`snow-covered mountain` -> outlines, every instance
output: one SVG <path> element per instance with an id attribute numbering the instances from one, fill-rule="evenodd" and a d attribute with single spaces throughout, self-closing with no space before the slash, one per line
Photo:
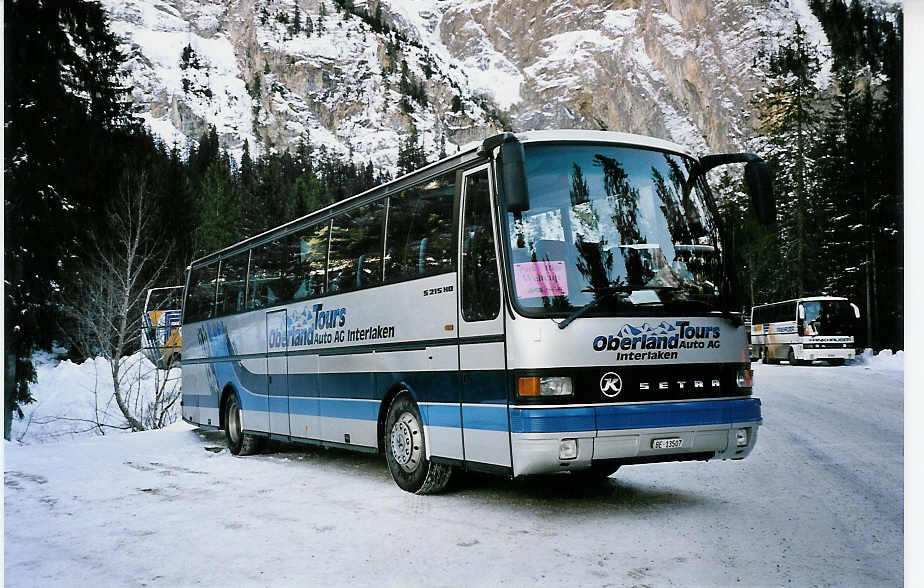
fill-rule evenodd
<path id="1" fill-rule="evenodd" d="M 429 155 L 478 139 L 509 125 L 516 130 L 548 128 L 604 128 L 663 137 L 703 150 L 727 150 L 740 146 L 752 132 L 749 100 L 763 78 L 753 64 L 759 49 L 799 22 L 824 51 L 828 42 L 805 0 L 353 0 L 104 0 L 115 32 L 125 39 L 134 98 L 151 129 L 169 144 L 195 139 L 213 123 L 224 146 L 238 154 L 247 139 L 253 153 L 291 148 L 308 135 L 310 142 L 389 168 L 396 162 L 399 141 L 415 126 Z"/>

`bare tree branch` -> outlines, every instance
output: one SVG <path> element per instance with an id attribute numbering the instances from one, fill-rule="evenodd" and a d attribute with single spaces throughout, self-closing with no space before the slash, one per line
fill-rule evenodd
<path id="1" fill-rule="evenodd" d="M 65 308 L 75 323 L 71 343 L 86 356 L 102 356 L 108 361 L 113 384 L 113 397 L 129 428 L 136 431 L 155 426 L 162 421 L 148 416 L 149 409 L 141 400 L 140 384 L 141 372 L 133 373 L 134 365 L 126 358 L 137 349 L 142 325 L 142 305 L 148 289 L 155 285 L 165 268 L 171 247 L 163 245 L 158 233 L 149 229 L 154 210 L 153 202 L 146 188 L 146 177 L 142 175 L 126 177 L 117 204 L 108 211 L 109 225 L 104 236 L 92 235 L 93 251 L 84 271 L 77 279 L 78 285 L 75 296 L 65 301 Z"/>

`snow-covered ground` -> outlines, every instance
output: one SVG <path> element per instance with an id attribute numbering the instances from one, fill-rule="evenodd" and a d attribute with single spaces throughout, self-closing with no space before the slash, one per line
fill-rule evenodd
<path id="1" fill-rule="evenodd" d="M 110 364 L 103 358 L 89 359 L 81 363 L 58 360 L 54 354 L 39 352 L 32 356 L 38 379 L 29 389 L 36 401 L 22 406 L 23 419 L 14 418 L 10 439 L 19 444 L 56 443 L 67 440 L 128 432 L 125 419 L 115 402 Z M 139 352 L 123 359 L 121 392 L 133 414 L 147 426 L 151 417 L 163 407 L 162 403 L 155 406 L 158 390 L 162 396 L 179 395 L 180 369 L 174 369 L 168 372 L 158 369 Z M 170 423 L 179 419 L 179 400 L 166 409 L 165 422 Z"/>
<path id="2" fill-rule="evenodd" d="M 165 430 L 30 446 L 5 445 L 5 580 L 8 585 L 324 585 L 645 585 L 660 586 L 901 585 L 903 581 L 903 370 L 879 358 L 847 367 L 757 365 L 757 395 L 763 399 L 764 424 L 754 453 L 742 462 L 660 464 L 625 467 L 599 488 L 578 487 L 567 477 L 515 481 L 467 475 L 446 495 L 422 497 L 402 492 L 391 480 L 382 458 L 329 450 L 279 447 L 273 452 L 246 458 L 231 457 L 220 434 L 199 432 L 180 422 Z"/>

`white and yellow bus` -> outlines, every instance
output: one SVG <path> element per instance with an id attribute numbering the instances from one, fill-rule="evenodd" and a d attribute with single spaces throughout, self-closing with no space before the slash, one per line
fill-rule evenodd
<path id="1" fill-rule="evenodd" d="M 832 365 L 841 365 L 855 357 L 855 334 L 860 316 L 859 308 L 842 297 L 818 296 L 790 300 L 752 307 L 751 316 L 751 339 L 754 353 L 766 363 L 777 363 L 783 359 L 794 365 L 810 364 L 815 360 L 823 360 Z"/>
<path id="2" fill-rule="evenodd" d="M 168 369 L 178 365 L 181 358 L 182 348 L 181 306 L 184 286 L 173 286 L 148 289 L 142 318 L 141 349 L 144 355 L 160 369 Z"/>

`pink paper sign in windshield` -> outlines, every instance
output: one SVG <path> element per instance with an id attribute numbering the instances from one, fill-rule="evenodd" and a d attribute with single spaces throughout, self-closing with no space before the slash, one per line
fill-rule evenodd
<path id="1" fill-rule="evenodd" d="M 565 261 L 542 261 L 536 262 L 514 263 L 515 283 L 518 297 L 522 299 L 546 296 L 566 296 L 568 291 Z"/>

